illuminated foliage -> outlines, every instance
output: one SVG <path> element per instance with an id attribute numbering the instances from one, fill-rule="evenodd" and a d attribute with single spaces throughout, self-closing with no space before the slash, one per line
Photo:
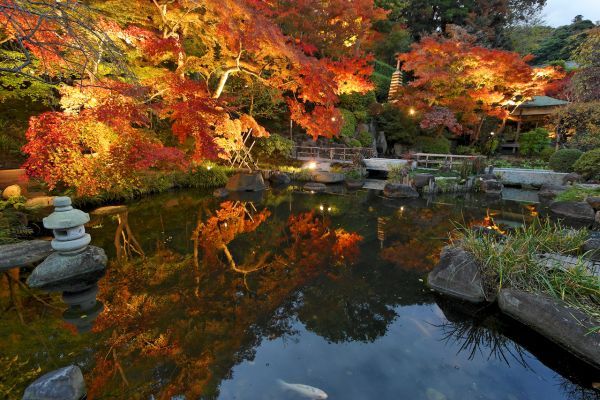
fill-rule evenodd
<path id="1" fill-rule="evenodd" d="M 460 126 L 451 123 L 453 132 L 463 131 L 478 138 L 482 117 L 490 116 L 505 120 L 514 106 L 528 100 L 534 95 L 542 93 L 547 82 L 558 74 L 553 68 L 535 69 L 527 64 L 528 59 L 511 52 L 487 48 L 475 45 L 473 38 L 457 28 L 450 31 L 450 37 L 435 35 L 425 37 L 408 52 L 399 56 L 404 71 L 414 73 L 415 79 L 399 90 L 398 99 L 402 99 L 401 104 L 408 104 L 426 112 L 437 106 L 452 110 Z M 443 116 L 440 109 L 435 113 Z M 425 125 L 431 125 L 426 119 Z"/>

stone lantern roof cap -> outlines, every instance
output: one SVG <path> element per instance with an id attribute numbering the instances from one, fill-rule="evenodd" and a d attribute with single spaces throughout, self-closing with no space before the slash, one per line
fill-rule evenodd
<path id="1" fill-rule="evenodd" d="M 43 218 L 43 224 L 45 228 L 54 230 L 55 229 L 63 229 L 72 228 L 83 225 L 90 221 L 90 218 L 88 214 L 72 207 L 71 199 L 68 197 L 56 197 L 54 200 L 55 211 L 47 217 Z"/>

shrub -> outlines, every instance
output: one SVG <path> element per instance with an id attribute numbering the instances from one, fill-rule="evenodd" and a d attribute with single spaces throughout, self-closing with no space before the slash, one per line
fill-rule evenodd
<path id="1" fill-rule="evenodd" d="M 343 123 L 341 131 L 341 136 L 346 137 L 353 137 L 356 130 L 356 126 L 357 124 L 356 119 L 354 115 L 351 111 L 344 109 L 340 109 L 343 119 Z"/>
<path id="2" fill-rule="evenodd" d="M 355 113 L 363 111 L 366 111 L 371 104 L 376 102 L 375 91 L 369 91 L 368 93 L 362 94 L 358 92 L 347 93 L 339 95 L 340 103 L 340 108 L 346 109 Z"/>
<path id="3" fill-rule="evenodd" d="M 360 143 L 362 147 L 371 147 L 373 143 L 373 138 L 371 134 L 367 131 L 360 131 L 357 136 L 356 138 Z"/>
<path id="4" fill-rule="evenodd" d="M 550 147 L 547 147 L 541 151 L 539 155 L 541 159 L 547 162 L 549 161 L 552 156 L 553 155 L 554 155 L 556 151 L 554 148 Z"/>
<path id="5" fill-rule="evenodd" d="M 496 151 L 499 145 L 499 140 L 496 138 L 492 137 L 487 140 L 479 145 L 479 149 L 481 153 L 489 156 L 493 155 Z"/>
<path id="6" fill-rule="evenodd" d="M 583 153 L 579 159 L 574 163 L 573 167 L 576 172 L 580 174 L 587 179 L 600 180 L 600 148 L 593 150 Z"/>
<path id="7" fill-rule="evenodd" d="M 450 152 L 450 141 L 444 137 L 438 137 L 418 136 L 415 140 L 415 147 L 421 151 L 426 153 L 449 154 Z"/>
<path id="8" fill-rule="evenodd" d="M 211 188 L 224 186 L 227 182 L 231 169 L 217 165 L 207 165 L 205 166 L 197 166 L 185 173 L 177 183 L 177 186 L 195 188 Z"/>
<path id="9" fill-rule="evenodd" d="M 252 151 L 254 157 L 258 160 L 271 159 L 275 159 L 279 161 L 284 161 L 291 157 L 293 146 L 294 145 L 293 141 L 277 134 L 271 134 L 269 137 L 257 138 Z"/>
<path id="10" fill-rule="evenodd" d="M 394 165 L 389 168 L 387 175 L 387 179 L 392 182 L 399 183 L 403 183 L 409 177 L 410 173 L 410 167 L 406 165 Z"/>
<path id="11" fill-rule="evenodd" d="M 575 162 L 579 159 L 582 154 L 582 152 L 576 149 L 562 149 L 557 151 L 550 157 L 549 164 L 550 168 L 555 171 L 560 172 L 572 172 Z"/>
<path id="12" fill-rule="evenodd" d="M 363 146 L 362 145 L 360 141 L 354 138 L 352 138 L 348 140 L 348 145 L 355 148 L 359 148 Z"/>
<path id="13" fill-rule="evenodd" d="M 543 128 L 537 128 L 533 130 L 522 134 L 519 139 L 519 143 L 520 147 L 519 149 L 521 154 L 529 156 L 534 155 L 539 155 L 543 150 L 549 146 L 550 142 L 548 135 L 548 131 Z"/>
<path id="14" fill-rule="evenodd" d="M 469 146 L 457 146 L 455 149 L 454 153 L 458 155 L 474 155 L 478 154 L 477 150 L 473 147 Z"/>

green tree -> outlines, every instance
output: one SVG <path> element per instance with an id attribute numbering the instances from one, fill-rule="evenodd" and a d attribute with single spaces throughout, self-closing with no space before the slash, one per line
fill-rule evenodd
<path id="1" fill-rule="evenodd" d="M 399 143 L 405 145 L 412 145 L 419 131 L 416 122 L 412 117 L 408 115 L 402 110 L 390 104 L 386 104 L 381 114 L 377 116 L 376 120 L 379 128 L 385 132 L 386 139 L 391 143 Z"/>
<path id="2" fill-rule="evenodd" d="M 575 49 L 585 40 L 586 36 L 585 32 L 595 27 L 595 24 L 589 20 L 584 20 L 581 16 L 577 16 L 570 25 L 561 26 L 555 29 L 549 37 L 542 41 L 538 48 L 534 53 L 536 63 L 547 63 L 554 60 L 570 60 Z"/>

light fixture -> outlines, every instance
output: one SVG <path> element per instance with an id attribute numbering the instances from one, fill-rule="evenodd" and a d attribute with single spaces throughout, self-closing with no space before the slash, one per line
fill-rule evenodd
<path id="1" fill-rule="evenodd" d="M 322 205 L 320 205 L 319 208 L 322 212 L 324 210 L 324 206 Z"/>
<path id="2" fill-rule="evenodd" d="M 306 164 L 306 166 L 307 168 L 312 170 L 316 169 L 317 165 L 318 164 L 314 161 L 312 161 Z"/>
<path id="3" fill-rule="evenodd" d="M 491 133 L 490 131 L 490 136 L 494 136 L 495 134 L 496 133 L 492 131 Z"/>
<path id="4" fill-rule="evenodd" d="M 211 170 L 212 168 L 212 166 L 210 165 L 208 165 L 206 166 L 207 170 Z"/>
<path id="5" fill-rule="evenodd" d="M 335 122 L 336 120 L 335 116 L 334 118 L 333 116 L 331 119 L 332 122 Z"/>
<path id="6" fill-rule="evenodd" d="M 409 115 L 413 116 L 413 114 L 414 116 L 416 112 L 414 108 L 411 107 L 409 110 Z"/>

